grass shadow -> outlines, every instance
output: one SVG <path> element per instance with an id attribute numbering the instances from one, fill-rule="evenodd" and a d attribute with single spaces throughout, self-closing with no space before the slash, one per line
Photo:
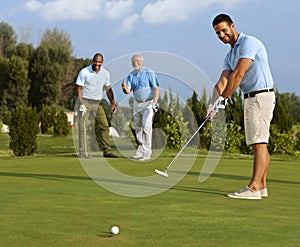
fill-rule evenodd
<path id="1" fill-rule="evenodd" d="M 4 172 L 0 172 L 0 177 L 3 176 L 12 177 L 31 178 L 39 179 L 54 180 L 58 180 L 56 181 L 68 179 L 83 180 L 87 181 L 88 180 L 93 180 L 89 177 L 79 176 L 72 176 L 53 174 L 42 174 L 24 173 L 18 173 Z"/>
<path id="2" fill-rule="evenodd" d="M 225 179 L 230 180 L 244 180 L 248 181 L 252 178 L 248 176 L 232 175 L 233 174 L 228 175 L 230 174 L 211 173 L 213 174 L 203 174 L 203 175 L 215 178 Z M 286 180 L 274 179 L 270 178 L 269 180 L 268 178 L 268 182 L 278 183 L 289 184 L 300 185 L 300 182 L 296 181 L 290 181 Z M 198 172 L 188 172 L 188 175 L 197 176 L 199 176 L 200 173 Z M 172 171 L 176 173 L 182 173 L 180 172 Z"/>

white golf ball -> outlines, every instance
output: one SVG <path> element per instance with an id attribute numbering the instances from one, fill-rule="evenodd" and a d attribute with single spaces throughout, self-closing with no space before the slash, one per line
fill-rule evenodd
<path id="1" fill-rule="evenodd" d="M 116 236 L 119 232 L 120 231 L 118 226 L 113 226 L 111 229 L 111 233 L 115 234 Z"/>

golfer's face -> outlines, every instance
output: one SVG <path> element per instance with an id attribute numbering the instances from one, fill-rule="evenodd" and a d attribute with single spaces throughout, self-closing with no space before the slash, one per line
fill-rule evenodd
<path id="1" fill-rule="evenodd" d="M 97 72 L 99 71 L 103 63 L 102 57 L 100 56 L 98 56 L 94 58 L 92 66 L 94 71 Z"/>
<path id="2" fill-rule="evenodd" d="M 228 43 L 232 44 L 234 41 L 234 24 L 230 24 L 226 22 L 222 22 L 214 26 L 214 29 L 218 37 L 222 42 L 226 44 Z"/>
<path id="3" fill-rule="evenodd" d="M 134 56 L 132 59 L 132 66 L 136 71 L 140 71 L 143 66 L 143 58 L 139 56 Z"/>

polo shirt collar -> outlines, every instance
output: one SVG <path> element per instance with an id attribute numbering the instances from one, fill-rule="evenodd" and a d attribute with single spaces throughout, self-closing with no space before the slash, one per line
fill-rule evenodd
<path id="1" fill-rule="evenodd" d="M 242 41 L 245 36 L 245 34 L 241 33 L 240 33 L 237 41 L 234 46 L 234 47 L 241 44 Z"/>

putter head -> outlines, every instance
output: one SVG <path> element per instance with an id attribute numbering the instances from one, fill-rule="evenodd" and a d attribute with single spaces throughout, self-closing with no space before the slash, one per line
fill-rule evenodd
<path id="1" fill-rule="evenodd" d="M 169 177 L 169 176 L 168 174 L 166 169 L 165 172 L 163 172 L 157 169 L 155 169 L 155 173 L 159 174 L 160 175 L 165 177 Z"/>

